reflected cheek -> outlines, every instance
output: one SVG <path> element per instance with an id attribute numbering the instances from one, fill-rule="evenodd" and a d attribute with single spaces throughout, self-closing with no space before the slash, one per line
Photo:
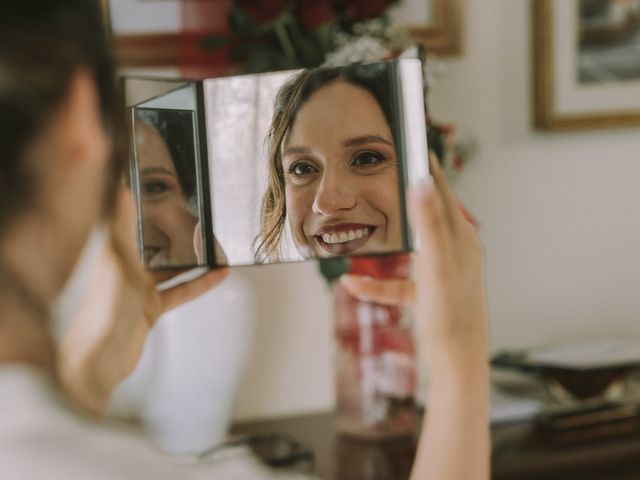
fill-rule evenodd
<path id="1" fill-rule="evenodd" d="M 143 228 L 146 233 L 159 233 L 168 239 L 170 244 L 187 235 L 193 235 L 193 230 L 198 220 L 190 214 L 178 201 L 168 201 L 150 202 L 143 204 Z"/>
<path id="2" fill-rule="evenodd" d="M 142 207 L 142 224 L 145 235 L 149 231 L 158 232 L 162 232 L 163 217 L 166 212 L 166 207 L 165 202 L 143 202 Z"/>
<path id="3" fill-rule="evenodd" d="M 304 232 L 304 226 L 311 216 L 313 199 L 313 190 L 310 188 L 295 188 L 289 187 L 285 189 L 287 216 L 289 220 L 289 225 L 295 241 L 299 245 L 303 245 L 308 243 Z"/>
<path id="4" fill-rule="evenodd" d="M 164 231 L 174 242 L 183 240 L 185 238 L 192 239 L 194 230 L 197 222 L 197 219 L 191 215 L 188 211 L 180 206 L 173 205 L 173 207 L 165 213 L 162 225 Z"/>
<path id="5" fill-rule="evenodd" d="M 385 218 L 385 231 L 383 232 L 385 236 L 385 243 L 395 247 L 401 245 L 401 239 L 402 235 L 401 222 L 400 194 L 397 182 L 397 175 L 379 179 L 382 181 L 372 183 L 362 197 L 376 211 Z"/>

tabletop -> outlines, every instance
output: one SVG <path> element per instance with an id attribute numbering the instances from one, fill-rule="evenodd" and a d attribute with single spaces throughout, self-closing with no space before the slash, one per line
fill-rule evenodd
<path id="1" fill-rule="evenodd" d="M 640 431 L 608 436 L 603 439 L 583 442 L 563 443 L 539 437 L 530 423 L 517 423 L 492 428 L 492 479 L 497 480 L 578 480 L 637 480 L 640 476 Z M 288 434 L 314 453 L 316 474 L 323 480 L 402 480 L 409 479 L 416 446 L 416 437 L 408 437 L 380 442 L 366 442 L 343 437 L 335 430 L 335 415 L 332 411 L 316 414 L 261 421 L 239 423 L 232 428 L 235 433 L 270 433 L 279 432 Z"/>

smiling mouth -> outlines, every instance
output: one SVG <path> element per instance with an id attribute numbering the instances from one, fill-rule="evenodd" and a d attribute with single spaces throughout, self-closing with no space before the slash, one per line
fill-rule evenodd
<path id="1" fill-rule="evenodd" d="M 145 245 L 143 253 L 144 257 L 144 264 L 146 265 L 150 265 L 154 258 L 160 251 L 160 247 L 156 247 L 146 246 Z"/>
<path id="2" fill-rule="evenodd" d="M 363 226 L 356 228 L 345 228 L 345 226 L 339 226 L 332 230 L 328 230 L 315 236 L 316 242 L 327 252 L 332 255 L 347 255 L 352 253 L 361 248 L 366 244 L 373 234 L 376 228 L 372 226 Z"/>

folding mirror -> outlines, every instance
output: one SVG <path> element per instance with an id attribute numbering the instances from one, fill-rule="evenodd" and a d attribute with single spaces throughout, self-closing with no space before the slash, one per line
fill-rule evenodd
<path id="1" fill-rule="evenodd" d="M 230 266 L 298 261 L 312 258 L 399 253 L 412 249 L 410 231 L 405 210 L 405 194 L 408 180 L 428 175 L 426 133 L 421 62 L 415 59 L 401 59 L 389 62 L 209 79 L 195 82 L 132 78 L 123 79 L 131 123 L 132 147 L 131 179 L 137 202 L 140 255 L 151 269 Z"/>

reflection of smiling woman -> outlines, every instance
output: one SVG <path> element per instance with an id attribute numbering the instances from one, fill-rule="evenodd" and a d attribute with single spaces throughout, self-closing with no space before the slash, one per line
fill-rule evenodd
<path id="1" fill-rule="evenodd" d="M 303 256 L 327 256 L 397 251 L 402 248 L 402 228 L 396 150 L 392 131 L 387 69 L 380 66 L 354 66 L 340 68 L 305 71 L 283 87 L 278 94 L 270 137 L 269 185 L 263 201 L 261 228 L 257 257 L 262 261 L 279 260 L 281 238 L 288 223 L 296 247 Z"/>
<path id="2" fill-rule="evenodd" d="M 140 174 L 140 187 L 143 213 L 142 217 L 143 227 L 144 259 L 146 265 L 153 267 L 192 265 L 198 263 L 194 247 L 194 231 L 198 221 L 197 210 L 192 207 L 196 197 L 195 174 L 188 164 L 193 158 L 170 150 L 168 144 L 158 130 L 150 125 L 152 119 L 147 117 L 152 114 L 157 121 L 158 112 L 148 112 L 136 125 L 136 143 Z M 180 141 L 175 146 L 172 141 L 174 151 L 180 145 Z"/>

